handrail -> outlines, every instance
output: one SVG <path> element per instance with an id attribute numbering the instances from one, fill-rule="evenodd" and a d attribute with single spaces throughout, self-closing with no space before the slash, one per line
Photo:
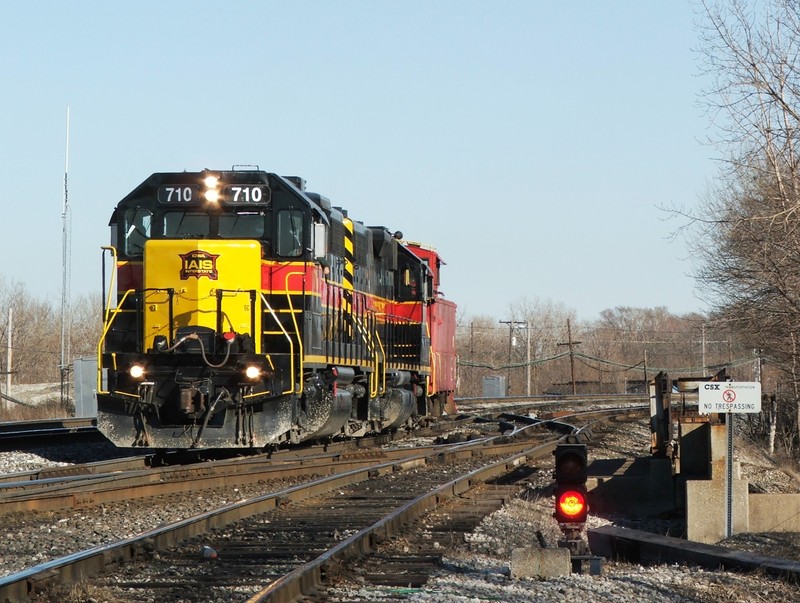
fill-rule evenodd
<path id="1" fill-rule="evenodd" d="M 371 333 L 367 322 L 362 321 L 360 317 L 356 316 L 351 313 L 351 315 L 363 342 L 366 344 L 371 357 L 369 362 L 373 367 L 373 371 L 370 377 L 370 396 L 375 397 L 379 393 L 378 368 L 379 362 L 375 347 L 372 340 L 374 335 L 377 340 L 378 336 L 378 332 Z M 371 315 L 375 316 L 374 311 Z"/>
<path id="2" fill-rule="evenodd" d="M 108 316 L 111 304 L 111 296 L 114 289 L 114 285 L 117 272 L 117 251 L 115 247 L 111 246 L 102 246 L 101 250 L 111 251 L 113 261 L 114 265 L 112 270 L 106 302 L 104 310 L 104 322 L 108 321 Z"/>
<path id="3" fill-rule="evenodd" d="M 380 376 L 378 374 L 381 356 L 383 359 L 383 363 L 386 364 L 386 353 L 377 328 L 377 317 L 385 314 L 367 310 L 367 313 L 372 315 L 373 329 L 369 328 L 369 321 L 365 323 L 357 316 L 351 312 L 351 317 L 359 332 L 362 339 L 367 346 L 371 355 L 370 363 L 374 368 L 370 380 L 370 396 L 375 397 L 379 394 L 385 393 L 386 389 L 386 379 L 385 370 Z M 326 282 L 327 286 L 337 291 L 342 291 L 345 289 L 341 284 L 330 281 L 326 278 Z"/>
<path id="4" fill-rule="evenodd" d="M 387 360 L 385 348 L 381 339 L 380 334 L 376 328 L 375 334 L 380 349 L 384 367 L 386 366 Z M 378 384 L 378 388 L 377 393 L 381 394 L 385 394 L 387 389 L 386 382 L 386 372 L 385 367 L 380 376 L 382 378 Z"/>
<path id="5" fill-rule="evenodd" d="M 102 389 L 102 351 L 105 340 L 113 322 L 118 314 L 122 311 L 122 307 L 127 298 L 130 294 L 135 293 L 135 290 L 129 289 L 124 294 L 117 306 L 112 312 L 109 303 L 104 321 L 104 327 L 97 345 L 97 393 L 105 394 L 109 392 Z M 110 295 L 109 300 L 110 303 Z"/>
<path id="6" fill-rule="evenodd" d="M 291 337 L 288 332 L 283 326 L 277 315 L 269 303 L 264 293 L 262 291 L 261 295 L 263 303 L 272 316 L 278 326 L 283 333 L 289 343 L 290 351 L 289 358 L 290 356 L 290 370 L 292 377 L 291 389 L 288 391 L 283 391 L 282 394 L 290 394 L 295 393 L 294 382 L 294 346 Z M 269 358 L 270 355 L 265 353 L 267 352 L 262 349 L 262 353 L 266 354 Z M 263 329 L 263 323 L 262 325 L 262 331 Z"/>
<path id="7" fill-rule="evenodd" d="M 383 359 L 384 368 L 387 361 L 386 351 L 380 336 L 380 333 L 377 328 L 377 323 L 376 325 L 375 334 Z M 378 393 L 385 394 L 387 389 L 386 384 L 386 370 L 384 369 L 381 375 L 382 378 L 378 388 Z M 376 323 L 379 316 L 389 316 L 385 313 L 375 313 Z"/>
<path id="8" fill-rule="evenodd" d="M 289 277 L 299 275 L 304 277 L 306 273 L 299 271 L 294 271 L 286 273 L 285 280 L 285 288 L 290 314 L 294 327 L 298 342 L 298 359 L 299 363 L 298 378 L 299 389 L 293 392 L 299 395 L 303 393 L 303 378 L 304 363 L 303 354 L 304 356 L 303 344 L 299 326 L 297 322 L 296 312 L 294 308 L 289 287 Z M 294 372 L 292 369 L 292 375 L 294 379 Z M 292 386 L 294 391 L 294 383 Z"/>
<path id="9" fill-rule="evenodd" d="M 375 323 L 375 316 L 374 312 L 370 312 L 371 319 L 367 322 L 371 324 L 373 330 L 369 330 L 368 337 L 368 348 L 373 357 L 373 369 L 372 374 L 370 377 L 370 397 L 373 398 L 377 397 L 379 390 L 379 374 L 378 376 L 379 364 L 376 346 L 374 341 L 378 335 L 376 331 L 374 331 Z"/>
<path id="10" fill-rule="evenodd" d="M 439 353 L 431 350 L 431 373 L 427 380 L 428 380 L 429 384 L 428 391 L 430 396 L 435 395 L 437 392 L 435 385 L 436 380 L 435 380 L 437 369 L 437 365 Z"/>

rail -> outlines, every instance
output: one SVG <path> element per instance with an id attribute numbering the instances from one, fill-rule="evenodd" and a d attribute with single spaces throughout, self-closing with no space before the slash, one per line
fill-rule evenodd
<path id="1" fill-rule="evenodd" d="M 549 425 L 548 421 L 538 421 L 516 431 L 514 435 L 497 435 L 484 440 L 471 441 L 440 447 L 423 454 L 417 449 L 405 450 L 409 454 L 402 459 L 384 460 L 347 470 L 342 473 L 318 479 L 306 484 L 240 501 L 172 524 L 159 527 L 137 537 L 95 547 L 0 578 L 0 600 L 25 600 L 34 585 L 42 585 L 54 579 L 68 581 L 100 571 L 108 564 L 135 558 L 142 547 L 168 548 L 184 539 L 243 518 L 272 509 L 292 500 L 298 500 L 369 479 L 373 476 L 396 470 L 397 467 L 415 467 L 425 463 L 439 463 L 446 459 L 460 460 L 473 449 L 475 455 L 482 456 L 487 445 L 504 451 L 504 456 L 513 455 L 511 462 L 514 467 L 523 462 L 522 457 L 535 447 L 544 455 L 567 436 L 560 434 L 551 436 L 546 443 L 530 441 L 526 436 L 529 430 Z M 503 471 L 500 462 L 486 475 L 496 475 Z M 458 478 L 466 485 L 475 476 Z M 189 485 L 189 491 L 195 491 L 198 487 Z M 393 524 L 391 517 L 383 520 Z"/>

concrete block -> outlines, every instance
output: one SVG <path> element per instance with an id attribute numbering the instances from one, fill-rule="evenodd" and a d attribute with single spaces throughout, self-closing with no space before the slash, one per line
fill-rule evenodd
<path id="1" fill-rule="evenodd" d="M 718 542 L 726 537 L 725 530 L 727 505 L 724 480 L 688 480 L 686 487 L 687 539 L 694 541 L 710 544 Z M 732 510 L 733 528 L 733 533 L 749 532 L 749 509 L 748 482 L 744 480 L 733 480 L 733 506 Z"/>
<path id="2" fill-rule="evenodd" d="M 710 459 L 712 463 L 716 461 L 724 461 L 727 457 L 727 425 L 716 423 L 710 425 Z"/>
<path id="3" fill-rule="evenodd" d="M 723 481 L 726 479 L 727 467 L 727 460 L 724 458 L 721 460 L 711 462 L 711 479 Z M 735 460 L 732 464 L 733 480 L 741 479 L 741 463 Z"/>
<path id="4" fill-rule="evenodd" d="M 511 579 L 530 578 L 549 578 L 571 574 L 571 558 L 569 549 L 560 547 L 556 548 L 540 548 L 527 547 L 513 549 L 511 559 Z"/>
<path id="5" fill-rule="evenodd" d="M 770 494 L 754 494 L 749 494 L 749 531 L 754 533 L 769 532 L 800 532 L 800 494 L 782 494 L 778 493 Z"/>

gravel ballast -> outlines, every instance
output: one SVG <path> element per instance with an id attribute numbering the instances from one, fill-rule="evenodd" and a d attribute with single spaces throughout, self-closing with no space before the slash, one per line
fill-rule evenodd
<path id="1" fill-rule="evenodd" d="M 800 587 L 756 573 L 715 572 L 692 567 L 669 565 L 646 567 L 631 564 L 606 562 L 601 576 L 576 574 L 543 580 L 528 579 L 518 580 L 510 578 L 510 558 L 513 547 L 535 546 L 540 536 L 550 545 L 559 539 L 559 531 L 552 517 L 552 497 L 546 494 L 551 469 L 544 460 L 527 488 L 520 497 L 485 519 L 462 548 L 445 550 L 440 570 L 421 588 L 379 587 L 355 580 L 333 584 L 323 593 L 327 601 L 440 601 L 464 602 L 497 601 L 515 602 L 544 601 L 674 602 L 678 601 L 733 602 L 800 600 Z M 3 518 L 3 549 L 0 553 L 0 575 L 6 575 L 58 555 L 147 530 L 163 522 L 188 516 L 223 501 L 231 502 L 256 493 L 245 488 L 163 501 L 149 506 L 121 504 L 82 510 L 66 520 L 45 513 Z M 620 426 L 603 439 L 590 445 L 590 458 L 617 458 L 621 456 L 647 456 L 650 434 L 645 421 Z M 744 446 L 737 447 L 744 475 L 764 488 L 797 491 L 796 481 Z M 55 461 L 32 453 L 0 452 L 0 472 L 8 473 L 52 466 Z M 736 535 L 726 544 L 765 554 L 777 549 L 775 535 Z M 91 592 L 75 601 L 119 601 L 119 593 Z M 798 551 L 796 535 L 783 535 L 781 555 L 788 557 Z M 648 523 L 636 517 L 636 528 L 664 532 L 663 518 Z M 590 517 L 589 527 L 611 523 L 625 526 L 625 518 Z M 243 600 L 220 594 L 218 601 Z"/>

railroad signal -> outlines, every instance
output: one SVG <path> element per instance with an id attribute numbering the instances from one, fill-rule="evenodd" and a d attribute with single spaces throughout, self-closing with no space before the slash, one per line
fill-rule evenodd
<path id="1" fill-rule="evenodd" d="M 558 487 L 556 490 L 556 503 L 554 516 L 559 523 L 585 523 L 588 512 L 588 504 L 586 498 L 586 491 L 585 486 L 571 486 L 569 487 Z"/>
<path id="2" fill-rule="evenodd" d="M 554 516 L 560 524 L 570 524 L 585 523 L 588 512 L 587 492 L 585 484 L 587 479 L 588 463 L 587 448 L 585 444 L 559 444 L 554 451 L 555 461 L 554 477 L 556 482 L 555 495 L 555 511 Z"/>

